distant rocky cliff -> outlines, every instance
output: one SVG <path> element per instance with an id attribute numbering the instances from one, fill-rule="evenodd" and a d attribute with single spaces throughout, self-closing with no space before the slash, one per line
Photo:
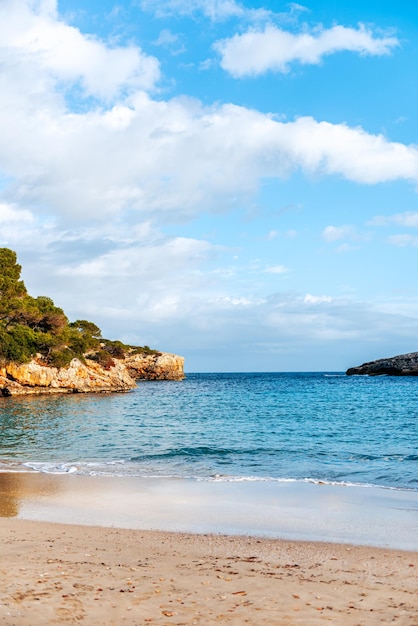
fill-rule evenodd
<path id="1" fill-rule="evenodd" d="M 159 353 L 155 354 L 139 354 L 127 355 L 123 361 L 131 377 L 136 380 L 180 380 L 184 379 L 184 357 L 169 353 Z"/>
<path id="2" fill-rule="evenodd" d="M 365 363 L 359 366 L 350 368 L 346 371 L 346 375 L 368 375 L 373 376 L 382 375 L 405 376 L 418 376 L 418 352 L 415 352 L 382 359 Z"/>
<path id="3" fill-rule="evenodd" d="M 0 395 L 5 396 L 46 394 L 57 393 L 114 392 L 128 391 L 134 388 L 137 380 L 182 380 L 184 376 L 184 358 L 177 355 L 165 353 L 128 355 L 123 359 L 113 359 L 111 366 L 103 367 L 96 362 L 87 358 L 83 364 L 78 358 L 73 359 L 68 367 L 62 368 L 52 367 L 44 364 L 41 359 L 34 359 L 26 364 L 9 363 L 0 365 Z"/>

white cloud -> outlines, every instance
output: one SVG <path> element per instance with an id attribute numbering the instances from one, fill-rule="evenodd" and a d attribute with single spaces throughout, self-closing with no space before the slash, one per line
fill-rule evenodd
<path id="1" fill-rule="evenodd" d="M 141 0 L 141 7 L 145 10 L 151 10 L 160 16 L 164 16 L 173 14 L 190 15 L 197 11 L 201 12 L 206 16 L 214 20 L 218 20 L 227 19 L 231 17 L 241 17 L 245 11 L 241 4 L 231 0 Z"/>
<path id="2" fill-rule="evenodd" d="M 135 335 L 137 343 L 149 343 L 145 335 L 153 336 L 152 326 L 164 321 L 184 320 L 194 315 L 195 304 L 204 292 L 206 298 L 211 292 L 211 282 L 219 282 L 201 271 L 206 262 L 221 252 L 217 247 L 204 240 L 182 237 L 167 237 L 150 223 L 141 223 L 117 227 L 113 222 L 99 227 L 79 228 L 69 231 L 60 230 L 56 225 L 45 229 L 38 223 L 29 225 L 13 223 L 9 231 L 1 229 L 0 246 L 6 245 L 19 251 L 19 261 L 23 267 L 23 277 L 30 293 L 34 295 L 48 294 L 73 319 L 84 317 L 95 319 L 108 335 L 114 332 L 114 336 L 125 334 Z M 3 240 L 9 234 L 8 241 Z"/>
<path id="3" fill-rule="evenodd" d="M 414 236 L 407 234 L 401 234 L 397 235 L 393 235 L 387 238 L 387 242 L 398 247 L 418 247 L 418 236 Z"/>
<path id="4" fill-rule="evenodd" d="M 41 89 L 39 94 L 25 95 L 24 89 L 34 78 L 15 80 L 16 76 L 5 72 L 0 78 L 0 169 L 15 182 L 9 189 L 11 200 L 46 210 L 52 206 L 57 214 L 77 219 L 100 218 L 129 211 L 139 211 L 149 214 L 175 213 L 189 216 L 205 210 L 229 209 L 256 191 L 262 178 L 283 178 L 300 169 L 308 174 L 339 175 L 356 182 L 369 184 L 402 179 L 418 182 L 418 151 L 416 147 L 393 142 L 380 135 L 371 135 L 358 128 L 318 121 L 307 117 L 291 122 L 276 121 L 273 117 L 234 105 L 206 107 L 192 99 L 176 99 L 165 102 L 153 100 L 141 91 L 109 109 L 76 114 L 66 112 L 50 90 Z"/>
<path id="5" fill-rule="evenodd" d="M 390 141 L 382 135 L 372 135 L 359 128 L 351 128 L 344 124 L 331 124 L 327 122 L 318 122 L 309 117 L 305 117 L 280 126 L 280 133 L 282 138 L 286 143 L 292 156 L 298 161 L 301 167 L 308 171 L 326 174 L 340 174 L 349 180 L 362 183 L 373 184 L 402 178 L 414 181 L 418 181 L 418 148 L 413 145 L 409 146 L 399 143 Z M 293 148 L 287 142 L 292 134 Z"/>
<path id="6" fill-rule="evenodd" d="M 266 273 L 273 274 L 284 274 L 288 272 L 289 270 L 285 266 L 281 265 L 277 265 L 273 266 L 269 266 L 264 269 L 265 274 Z"/>
<path id="7" fill-rule="evenodd" d="M 263 8 L 249 8 L 243 3 L 233 0 L 137 0 L 142 10 L 152 12 L 159 18 L 163 17 L 180 16 L 190 16 L 194 17 L 200 14 L 214 22 L 220 22 L 235 18 L 236 19 L 252 23 L 264 23 L 269 20 L 274 19 L 282 22 L 291 23 L 297 23 L 300 14 L 309 11 L 306 7 L 294 2 L 284 4 L 284 12 L 276 12 L 272 10 Z"/>
<path id="8" fill-rule="evenodd" d="M 222 250 L 202 240 L 165 236 L 149 222 L 117 227 L 113 222 L 94 228 L 77 228 L 71 231 L 22 222 L 17 229 L 13 222 L 11 231 L 19 241 L 19 261 L 23 267 L 23 278 L 32 295 L 48 294 L 73 319 L 82 318 L 93 319 L 108 337 L 185 354 L 187 371 L 216 369 L 264 370 L 315 369 L 341 369 L 357 363 L 359 351 L 368 349 L 371 357 L 399 352 L 418 331 L 418 302 L 409 301 L 409 306 L 397 299 L 393 307 L 389 301 L 369 303 L 323 295 L 290 293 L 260 293 L 259 287 L 254 289 L 251 276 L 240 275 L 240 287 L 226 279 L 222 271 Z M 206 262 L 216 254 L 219 272 L 205 271 Z"/>
<path id="9" fill-rule="evenodd" d="M 253 299 L 246 297 L 226 296 L 222 296 L 212 300 L 222 307 L 229 308 L 243 307 L 246 308 L 259 304 L 262 301 L 255 299 Z"/>
<path id="10" fill-rule="evenodd" d="M 407 212 L 394 214 L 389 216 L 375 216 L 369 223 L 370 225 L 377 226 L 385 226 L 391 224 L 395 224 L 400 226 L 414 228 L 418 228 L 418 212 L 409 211 Z"/>
<path id="11" fill-rule="evenodd" d="M 292 2 L 288 5 L 290 9 L 290 10 L 297 13 L 302 12 L 309 12 L 310 10 L 306 7 L 305 6 L 298 3 Z"/>
<path id="12" fill-rule="evenodd" d="M 410 341 L 411 333 L 418 332 L 418 304 L 411 306 L 409 314 L 384 312 L 386 304 L 360 302 L 350 299 L 339 299 L 324 295 L 279 293 L 261 296 L 228 293 L 219 281 L 207 290 L 207 276 L 191 273 L 187 277 L 183 272 L 179 277 L 179 283 L 169 278 L 170 274 L 152 280 L 145 274 L 138 277 L 136 290 L 131 280 L 129 289 L 119 285 L 117 277 L 110 275 L 102 283 L 96 284 L 91 277 L 68 277 L 71 293 L 81 296 L 83 315 L 95 319 L 106 335 L 135 343 L 146 343 L 158 348 L 170 349 L 185 354 L 187 370 L 193 372 L 193 354 L 200 353 L 200 368 L 210 370 L 209 360 L 213 354 L 219 370 L 233 368 L 234 358 L 238 370 L 289 370 L 292 355 L 296 355 L 296 362 L 305 369 L 317 368 L 319 363 L 325 369 L 335 369 L 337 361 L 342 369 L 351 365 L 350 354 L 367 347 L 375 353 L 377 342 L 385 357 L 386 345 Z M 93 287 L 96 292 L 95 297 L 90 297 L 88 291 Z M 160 270 L 169 271 L 164 263 Z M 73 318 L 77 317 L 77 311 L 72 309 Z M 339 358 L 334 357 L 338 345 Z"/>
<path id="13" fill-rule="evenodd" d="M 60 21 L 56 15 L 56 2 L 51 0 L 47 2 L 31 3 L 27 0 L 3 0 L 0 6 L 0 38 L 2 42 L 3 55 L 6 50 L 8 63 L 17 64 L 20 73 L 19 65 L 28 64 L 27 70 L 38 74 L 38 79 L 46 81 L 51 80 L 67 86 L 80 84 L 86 96 L 94 96 L 98 98 L 113 99 L 123 91 L 135 89 L 153 89 L 160 77 L 159 62 L 153 57 L 145 55 L 137 46 L 111 47 L 95 37 L 83 34 L 79 30 Z"/>
<path id="14" fill-rule="evenodd" d="M 179 36 L 175 34 L 174 34 L 168 29 L 163 29 L 160 33 L 157 39 L 154 43 L 159 46 L 170 46 L 178 42 Z"/>
<path id="15" fill-rule="evenodd" d="M 303 300 L 304 304 L 314 304 L 331 303 L 333 300 L 333 298 L 329 296 L 317 296 L 310 294 L 306 294 Z"/>
<path id="16" fill-rule="evenodd" d="M 163 47 L 169 49 L 172 55 L 176 56 L 185 52 L 186 48 L 182 41 L 182 36 L 173 33 L 168 29 L 163 29 L 160 33 L 158 37 L 154 42 L 154 45 Z"/>
<path id="17" fill-rule="evenodd" d="M 402 179 L 418 183 L 418 151 L 416 147 L 390 141 L 381 135 L 371 135 L 360 128 L 317 121 L 308 116 L 287 122 L 259 112 L 230 104 L 205 107 L 197 100 L 184 98 L 156 101 L 138 87 L 136 80 L 141 73 L 142 61 L 154 68 L 154 59 L 145 56 L 136 48 L 109 49 L 103 42 L 90 39 L 58 19 L 53 1 L 33 5 L 23 0 L 5 0 L 0 6 L 0 34 L 3 43 L 0 53 L 0 170 L 11 182 L 6 188 L 7 201 L 23 208 L 37 207 L 37 211 L 47 216 L 52 210 L 57 220 L 104 219 L 133 211 L 166 219 L 169 212 L 177 219 L 203 212 L 234 207 L 257 192 L 261 179 L 286 177 L 299 169 L 310 175 L 340 175 L 351 181 L 370 184 Z M 120 93 L 116 103 L 75 113 L 63 99 L 61 91 L 73 88 L 78 79 L 90 90 L 99 95 Z M 75 54 L 67 52 L 74 46 Z"/>
<path id="18" fill-rule="evenodd" d="M 352 238 L 354 234 L 354 230 L 352 226 L 347 225 L 339 227 L 334 226 L 330 225 L 323 230 L 322 234 L 322 238 L 329 243 L 337 241 L 348 238 Z"/>
<path id="19" fill-rule="evenodd" d="M 306 32 L 295 34 L 283 30 L 269 23 L 262 31 L 253 29 L 243 34 L 236 34 L 232 38 L 218 41 L 215 45 L 215 49 L 221 54 L 221 65 L 223 69 L 237 78 L 262 74 L 268 71 L 288 72 L 292 63 L 297 62 L 303 64 L 319 64 L 324 56 L 343 51 L 355 52 L 364 55 L 385 55 L 390 53 L 394 47 L 399 46 L 399 41 L 394 37 L 377 36 L 370 30 L 361 25 L 356 29 L 337 25 L 327 29 L 317 29 L 311 33 Z"/>
<path id="20" fill-rule="evenodd" d="M 393 225 L 405 228 L 416 229 L 418 228 L 418 212 L 410 211 L 406 211 L 407 212 L 393 214 L 388 216 L 378 215 L 368 222 L 368 225 L 380 227 Z M 387 237 L 386 242 L 397 247 L 418 247 L 418 236 L 405 233 L 398 233 Z"/>
<path id="21" fill-rule="evenodd" d="M 87 276 L 103 278 L 123 276 L 125 280 L 133 276 L 137 279 L 147 277 L 147 280 L 153 280 L 166 275 L 170 272 L 176 272 L 184 269 L 186 265 L 195 265 L 205 257 L 212 248 L 208 242 L 189 238 L 179 237 L 165 240 L 161 239 L 148 244 L 148 237 L 136 242 L 136 246 L 117 249 L 93 259 L 70 268 L 61 269 L 61 274 L 70 274 L 74 276 Z"/>
<path id="22" fill-rule="evenodd" d="M 272 230 L 270 230 L 266 236 L 267 241 L 268 240 L 271 240 L 276 239 L 278 235 L 278 231 L 274 229 Z"/>
<path id="23" fill-rule="evenodd" d="M 34 216 L 30 211 L 26 210 L 21 210 L 15 206 L 0 202 L 0 223 L 4 228 L 4 225 L 15 223 L 32 223 L 34 220 Z"/>

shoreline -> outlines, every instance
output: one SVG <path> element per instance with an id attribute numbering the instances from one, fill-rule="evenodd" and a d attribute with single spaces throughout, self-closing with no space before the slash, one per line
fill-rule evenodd
<path id="1" fill-rule="evenodd" d="M 55 474 L 20 472 L 0 472 L 0 517 L 15 519 L 142 530 L 250 536 L 262 538 L 340 543 L 405 550 L 418 552 L 418 491 L 294 482 L 251 481 L 247 482 L 201 481 L 193 479 L 85 476 L 74 474 Z"/>
<path id="2" fill-rule="evenodd" d="M 313 626 L 328 622 L 340 626 L 390 624 L 416 626 L 418 607 L 416 591 L 417 553 L 342 544 L 292 541 L 242 536 L 175 533 L 72 525 L 2 518 L 0 524 L 2 589 L 0 593 L 0 625 L 5 626 L 53 626 L 76 623 L 92 626 L 115 626 L 143 624 L 180 625 L 225 623 L 236 626 L 264 624 L 282 626 L 296 625 Z"/>
<path id="3" fill-rule="evenodd" d="M 370 626 L 393 623 L 402 626 L 418 626 L 417 580 L 418 550 L 414 542 L 418 507 L 418 493 L 306 484 L 282 483 L 202 482 L 184 479 L 150 479 L 0 472 L 0 573 L 3 583 L 0 593 L 0 626 L 63 626 L 73 622 L 88 626 L 136 626 L 140 624 L 209 625 L 319 626 L 327 621 L 337 626 Z M 385 541 L 386 546 L 359 545 L 362 536 L 373 537 Z M 409 544 L 410 550 L 395 549 L 395 543 Z"/>

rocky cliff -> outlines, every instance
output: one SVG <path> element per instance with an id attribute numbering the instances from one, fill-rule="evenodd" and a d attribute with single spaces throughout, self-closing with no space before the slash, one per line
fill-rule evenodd
<path id="1" fill-rule="evenodd" d="M 139 354 L 127 355 L 123 361 L 131 377 L 137 380 L 180 380 L 184 379 L 184 357 L 168 353 L 159 353 L 155 354 Z"/>
<path id="2" fill-rule="evenodd" d="M 406 376 L 418 376 L 418 352 L 415 352 L 382 359 L 365 363 L 359 366 L 350 368 L 346 371 L 346 375 L 368 375 L 372 376 L 381 375 Z"/>
<path id="3" fill-rule="evenodd" d="M 128 391 L 136 386 L 136 380 L 182 380 L 184 376 L 184 358 L 173 354 L 160 353 L 156 354 L 140 354 L 128 356 L 124 359 L 114 359 L 110 367 L 103 367 L 96 362 L 87 358 L 83 364 L 79 359 L 73 359 L 67 368 L 58 368 L 45 365 L 41 359 L 33 359 L 30 363 L 24 364 L 8 363 L 0 366 L 0 395 L 5 396 L 57 393 L 114 392 Z"/>

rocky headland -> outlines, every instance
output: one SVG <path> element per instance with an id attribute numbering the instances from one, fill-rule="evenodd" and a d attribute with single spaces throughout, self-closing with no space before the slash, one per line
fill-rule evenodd
<path id="1" fill-rule="evenodd" d="M 138 380 L 182 380 L 184 376 L 184 358 L 175 354 L 163 353 L 154 354 L 133 354 L 121 359 L 113 358 L 112 363 L 104 366 L 89 358 L 82 359 L 74 358 L 68 366 L 59 368 L 48 365 L 40 358 L 34 358 L 28 363 L 17 363 L 11 362 L 0 365 L 0 396 L 36 395 L 40 394 L 104 392 L 125 392 L 134 388 Z"/>
<path id="2" fill-rule="evenodd" d="M 376 376 L 381 375 L 404 376 L 418 376 L 418 352 L 413 352 L 392 357 L 377 360 L 365 363 L 359 366 L 350 368 L 346 371 L 346 375 L 363 375 Z"/>
<path id="3" fill-rule="evenodd" d="M 33 297 L 29 294 L 21 277 L 21 267 L 17 262 L 17 253 L 7 248 L 0 248 L 0 397 L 52 393 L 105 392 L 128 391 L 136 386 L 137 380 L 182 380 L 184 376 L 184 358 L 174 354 L 163 353 L 146 346 L 133 346 L 125 344 L 118 340 L 111 340 L 103 338 L 99 327 L 93 322 L 83 319 L 70 322 L 63 310 L 55 305 L 52 299 L 46 296 Z"/>

